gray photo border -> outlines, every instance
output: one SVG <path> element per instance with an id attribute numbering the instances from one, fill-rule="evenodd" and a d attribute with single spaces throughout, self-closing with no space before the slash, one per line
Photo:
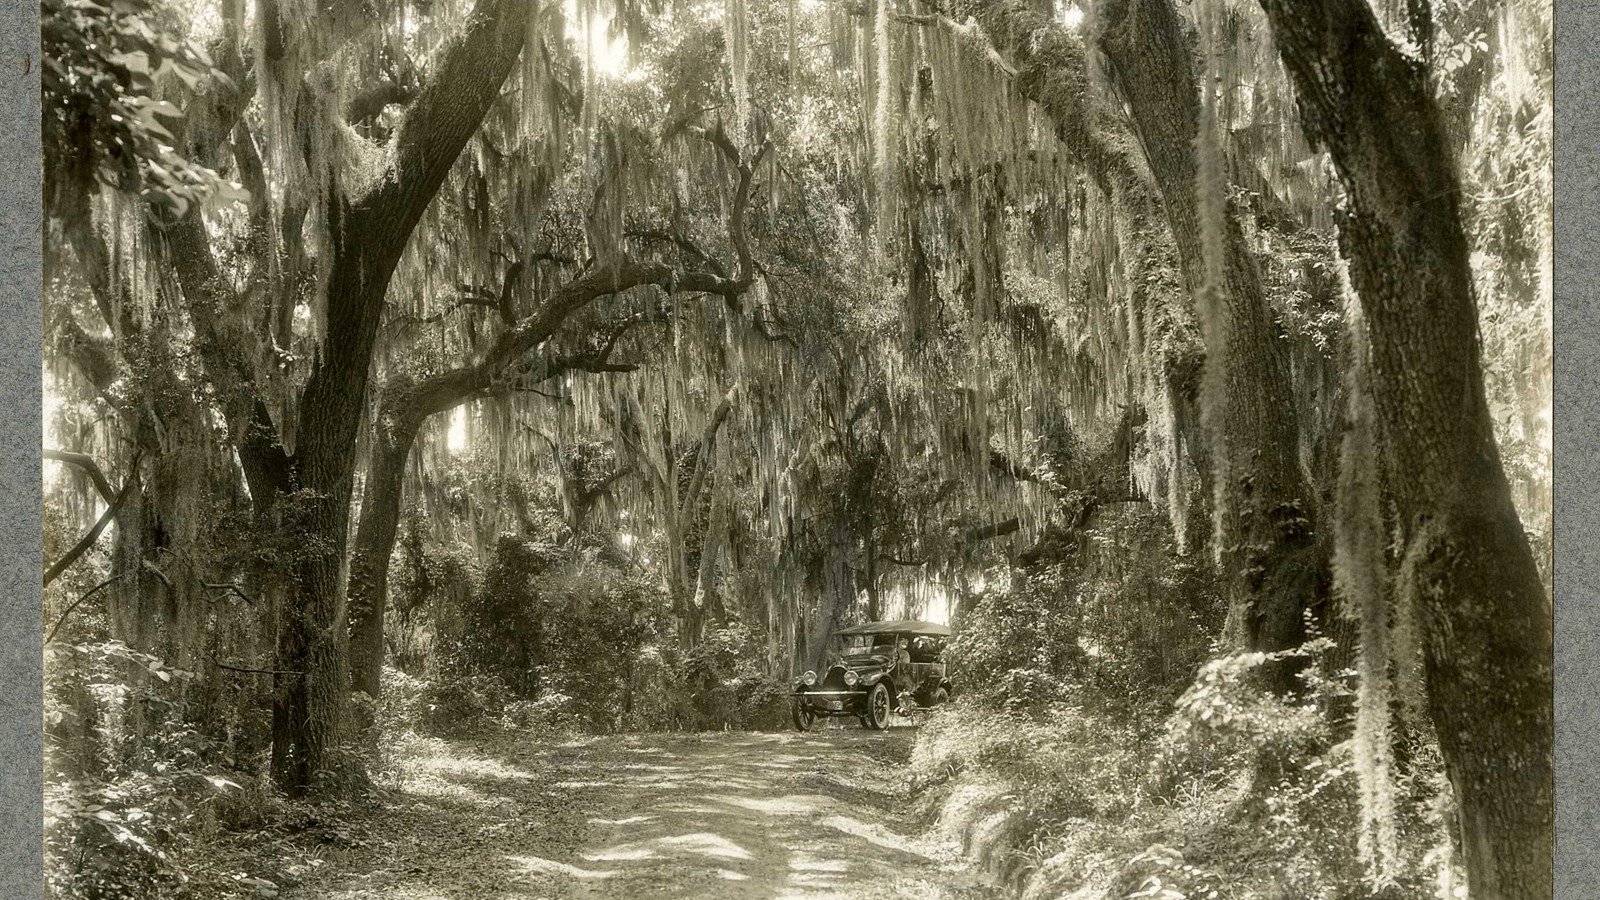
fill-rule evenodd
<path id="1" fill-rule="evenodd" d="M 1556 5 L 1556 168 L 1554 339 L 1555 361 L 1554 403 L 1556 598 L 1557 823 L 1556 896 L 1566 898 L 1600 897 L 1600 740 L 1600 675 L 1590 657 L 1600 633 L 1600 564 L 1589 554 L 1600 531 L 1600 450 L 1592 439 L 1600 426 L 1600 310 L 1593 300 L 1600 276 L 1600 56 L 1600 7 L 1588 0 L 1559 0 Z M 40 521 L 41 375 L 39 137 L 39 36 L 36 0 L 0 0 L 0 161 L 8 171 L 0 181 L 0 603 L 0 877 L 0 898 L 41 897 L 41 798 Z"/>
<path id="2" fill-rule="evenodd" d="M 1600 898 L 1600 739 L 1600 673 L 1593 662 L 1600 631 L 1600 604 L 1596 603 L 1600 564 L 1591 554 L 1600 530 L 1600 447 L 1593 441 L 1600 424 L 1600 310 L 1593 299 L 1600 284 L 1600 92 L 1600 8 L 1591 0 L 1557 0 L 1555 7 L 1555 212 L 1553 328 L 1554 370 L 1553 423 L 1554 485 L 1557 844 L 1555 868 L 1557 898 Z"/>
<path id="3" fill-rule="evenodd" d="M 5 170 L 0 176 L 0 712 L 0 897 L 17 899 L 42 897 L 41 626 L 41 355 L 40 38 L 37 0 L 0 0 L 0 164 Z"/>

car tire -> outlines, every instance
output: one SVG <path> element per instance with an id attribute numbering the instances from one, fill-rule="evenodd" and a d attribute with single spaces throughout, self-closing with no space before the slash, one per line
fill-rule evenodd
<path id="1" fill-rule="evenodd" d="M 801 699 L 796 699 L 792 706 L 792 720 L 797 731 L 808 732 L 816 721 L 816 717 L 807 702 Z"/>
<path id="2" fill-rule="evenodd" d="M 887 728 L 890 711 L 890 698 L 888 685 L 881 681 L 869 690 L 866 700 L 866 707 L 867 711 L 863 721 L 873 730 L 883 730 Z"/>
<path id="3" fill-rule="evenodd" d="M 943 687 L 939 687 L 933 693 L 930 698 L 929 707 L 938 707 L 948 702 L 949 698 L 949 691 Z"/>

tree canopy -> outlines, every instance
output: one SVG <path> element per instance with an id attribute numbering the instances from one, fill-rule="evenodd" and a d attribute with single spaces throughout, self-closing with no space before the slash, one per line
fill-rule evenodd
<path id="1" fill-rule="evenodd" d="M 131 735 L 168 720 L 202 723 L 232 766 L 264 769 L 291 796 L 364 775 L 359 744 L 381 728 L 386 678 L 495 679 L 507 697 L 550 705 L 592 730 L 754 725 L 848 624 L 905 617 L 952 623 L 975 670 L 1047 693 L 1070 681 L 1125 718 L 1158 718 L 1240 658 L 1273 697 L 1302 697 L 1321 669 L 1348 670 L 1353 697 L 1323 710 L 1360 760 L 1361 857 L 1374 884 L 1399 876 L 1395 786 L 1412 739 L 1437 747 L 1460 814 L 1456 840 L 1474 897 L 1538 897 L 1550 846 L 1550 10 L 1540 3 L 1435 2 L 900 0 L 398 0 L 391 2 L 44 0 L 47 457 L 47 644 L 149 690 L 170 669 L 193 673 L 169 705 L 119 708 Z M 1032 661 L 1011 659 L 1000 633 L 1038 649 Z M 87 757 L 61 771 L 109 776 Z"/>

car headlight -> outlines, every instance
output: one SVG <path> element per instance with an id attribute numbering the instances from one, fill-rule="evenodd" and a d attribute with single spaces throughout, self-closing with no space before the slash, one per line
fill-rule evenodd
<path id="1" fill-rule="evenodd" d="M 816 672 L 808 670 L 802 675 L 801 680 L 803 684 L 809 687 L 815 685 L 817 680 Z"/>
<path id="2" fill-rule="evenodd" d="M 844 683 L 848 686 L 854 686 L 859 682 L 859 677 L 857 673 L 853 671 L 847 670 L 844 675 Z"/>

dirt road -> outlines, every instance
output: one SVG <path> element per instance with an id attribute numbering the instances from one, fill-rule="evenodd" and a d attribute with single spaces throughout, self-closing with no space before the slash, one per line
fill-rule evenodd
<path id="1" fill-rule="evenodd" d="M 942 898 L 976 900 L 1000 896 L 960 864 L 950 848 L 930 846 L 909 833 L 903 775 L 912 733 L 901 728 L 882 733 L 851 729 L 805 734 L 746 734 L 632 735 L 543 745 L 509 739 L 481 742 L 425 742 L 409 747 L 397 789 L 381 809 L 344 811 L 256 850 L 272 870 L 256 873 L 286 898 L 449 900 L 561 898 Z"/>

